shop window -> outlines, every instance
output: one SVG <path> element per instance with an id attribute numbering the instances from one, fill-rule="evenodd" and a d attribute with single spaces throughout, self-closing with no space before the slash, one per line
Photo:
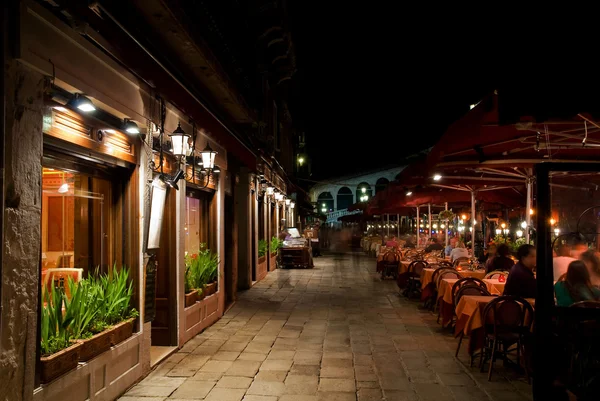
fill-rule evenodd
<path id="1" fill-rule="evenodd" d="M 112 183 L 104 179 L 85 175 L 75 171 L 69 171 L 44 167 L 43 172 L 42 192 L 42 284 L 50 285 L 51 280 L 66 280 L 64 272 L 81 279 L 97 268 L 104 273 L 108 272 L 108 267 L 113 265 L 115 261 L 110 252 L 112 246 L 107 240 L 111 227 L 111 213 Z"/>

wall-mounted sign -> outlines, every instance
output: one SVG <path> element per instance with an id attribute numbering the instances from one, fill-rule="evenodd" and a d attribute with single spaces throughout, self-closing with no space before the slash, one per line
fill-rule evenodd
<path id="1" fill-rule="evenodd" d="M 163 181 L 156 179 L 152 182 L 150 198 L 150 212 L 146 220 L 146 226 L 144 251 L 155 250 L 159 248 L 160 242 L 160 236 L 166 199 L 167 187 Z"/>

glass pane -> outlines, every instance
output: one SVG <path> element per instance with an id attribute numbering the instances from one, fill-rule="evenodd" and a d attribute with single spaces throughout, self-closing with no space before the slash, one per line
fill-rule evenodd
<path id="1" fill-rule="evenodd" d="M 43 167 L 42 197 L 42 283 L 48 290 L 51 283 L 61 285 L 66 282 L 69 276 L 78 280 L 97 268 L 105 272 L 112 263 L 108 257 L 110 250 L 107 244 L 107 233 L 110 232 L 109 220 L 110 204 L 104 200 L 110 198 L 112 184 L 108 181 L 90 177 L 76 172 Z"/>

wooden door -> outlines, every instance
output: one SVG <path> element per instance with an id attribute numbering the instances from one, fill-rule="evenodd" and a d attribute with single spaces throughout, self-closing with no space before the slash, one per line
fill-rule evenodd
<path id="1" fill-rule="evenodd" d="M 176 287 L 176 254 L 177 250 L 176 245 L 176 205 L 177 191 L 173 189 L 169 189 L 166 197 L 165 208 L 161 230 L 160 243 L 160 247 L 157 253 L 156 290 L 155 318 L 152 322 L 151 327 L 151 345 L 156 346 L 168 346 L 177 345 L 177 310 Z"/>

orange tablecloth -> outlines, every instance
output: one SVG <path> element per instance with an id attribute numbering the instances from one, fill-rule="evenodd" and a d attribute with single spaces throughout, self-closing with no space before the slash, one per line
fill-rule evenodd
<path id="1" fill-rule="evenodd" d="M 422 288 L 425 288 L 431 281 L 435 269 L 431 268 L 426 268 L 422 270 L 421 277 L 420 276 Z"/>
<path id="2" fill-rule="evenodd" d="M 478 270 L 474 271 L 468 270 L 456 270 L 464 277 L 472 277 L 480 279 L 484 278 L 486 274 L 485 270 Z"/>
<path id="3" fill-rule="evenodd" d="M 496 295 L 502 295 L 504 291 L 504 289 L 506 282 L 501 282 L 497 279 L 484 279 L 483 281 L 485 282 L 488 290 L 491 294 Z"/>
<path id="4" fill-rule="evenodd" d="M 483 345 L 483 313 L 485 306 L 496 296 L 484 296 L 464 295 L 460 300 L 456 308 L 457 322 L 455 328 L 455 336 L 459 336 L 461 332 L 465 335 L 470 335 L 468 352 L 471 355 Z M 535 304 L 535 299 L 526 299 L 533 307 Z"/>

